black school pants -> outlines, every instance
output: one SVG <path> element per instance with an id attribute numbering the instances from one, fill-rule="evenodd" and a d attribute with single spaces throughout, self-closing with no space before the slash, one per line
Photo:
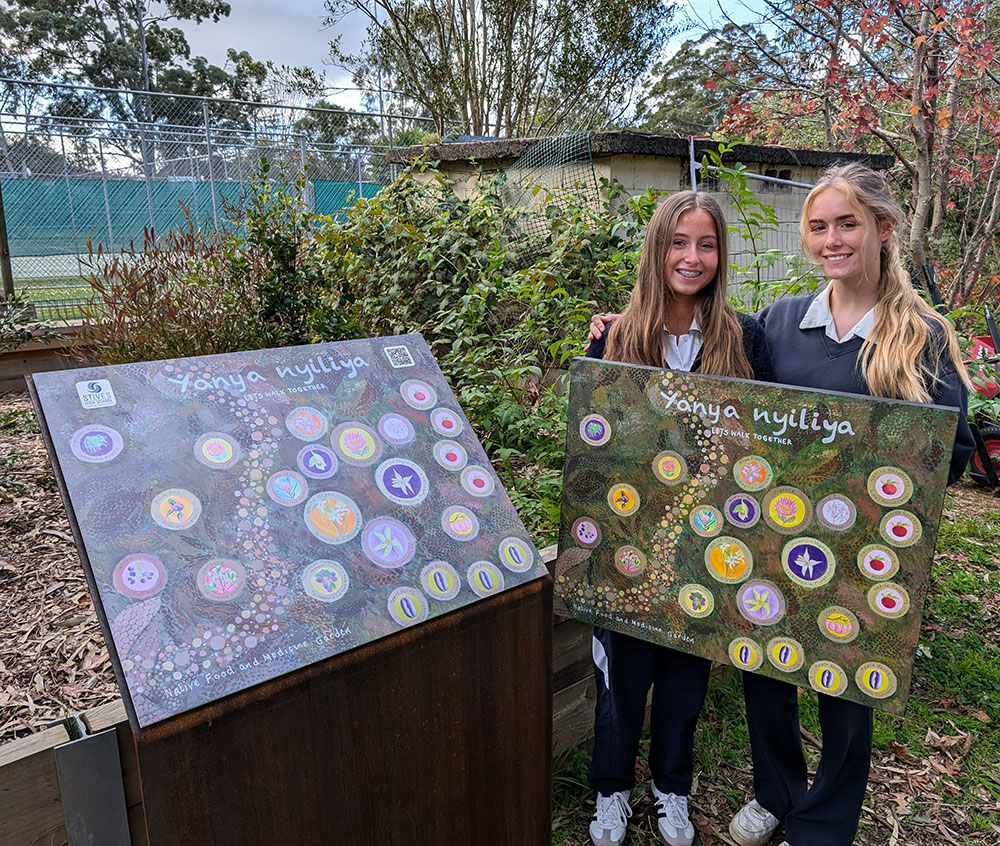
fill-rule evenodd
<path id="1" fill-rule="evenodd" d="M 635 785 L 635 761 L 644 720 L 648 691 L 652 684 L 650 767 L 656 786 L 661 792 L 687 796 L 692 784 L 694 730 L 706 693 L 711 661 L 601 628 L 595 627 L 593 645 L 597 694 L 595 713 L 595 739 L 590 774 L 590 786 L 605 796 Z"/>
<path id="2" fill-rule="evenodd" d="M 807 766 L 803 755 L 799 725 L 797 688 L 793 685 L 753 673 L 743 673 L 746 712 L 753 758 L 754 785 L 757 802 L 785 823 L 786 839 L 791 846 L 852 846 L 857 828 L 869 773 L 873 732 L 873 710 L 867 706 L 822 694 L 818 696 L 823 748 L 821 758 L 812 785 L 807 788 Z"/>

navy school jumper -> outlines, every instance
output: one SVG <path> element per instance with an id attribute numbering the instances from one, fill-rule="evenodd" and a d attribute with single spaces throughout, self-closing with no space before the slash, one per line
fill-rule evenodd
<path id="1" fill-rule="evenodd" d="M 595 709 L 595 739 L 590 774 L 590 785 L 603 795 L 631 789 L 635 782 L 635 761 L 645 713 L 647 694 L 652 684 L 650 767 L 656 786 L 661 792 L 687 796 L 692 783 L 694 730 L 706 693 L 711 662 L 706 659 L 595 626 L 593 648 L 597 694 Z M 743 332 L 744 348 L 757 380 L 774 381 L 766 337 L 757 318 L 738 313 Z M 610 324 L 603 337 L 592 342 L 585 355 L 602 359 Z M 700 350 L 692 367 L 692 373 L 700 370 L 701 356 Z"/>
<path id="2" fill-rule="evenodd" d="M 754 673 L 743 673 L 743 679 L 754 769 L 754 784 L 757 802 L 784 822 L 789 846 L 851 846 L 856 832 L 869 774 L 874 713 L 870 707 L 822 694 L 818 695 L 823 748 L 821 760 L 811 787 L 807 788 L 807 766 L 802 752 L 796 686 Z M 856 337 L 840 344 L 827 337 L 824 328 L 800 329 L 799 325 L 816 294 L 784 298 L 759 313 L 773 358 L 774 382 L 794 386 L 870 395 L 857 359 L 864 340 Z M 949 473 L 949 484 L 961 476 L 975 446 L 966 415 L 967 392 L 945 351 L 939 362 L 939 382 L 930 390 L 934 404 L 957 407 L 961 413 Z M 943 348 L 944 341 L 939 329 L 931 324 L 932 334 Z"/>

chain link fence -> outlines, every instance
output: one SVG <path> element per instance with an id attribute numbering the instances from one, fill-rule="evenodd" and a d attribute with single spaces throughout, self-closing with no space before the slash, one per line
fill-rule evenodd
<path id="1" fill-rule="evenodd" d="M 370 197 L 395 178 L 399 165 L 386 161 L 390 146 L 364 140 L 412 136 L 414 129 L 433 130 L 432 121 L 411 116 L 367 113 L 68 85 L 47 84 L 0 78 L 0 177 L 15 288 L 27 288 L 42 318 L 75 317 L 89 290 L 80 276 L 79 257 L 87 255 L 87 241 L 114 252 L 133 243 L 140 250 L 147 230 L 157 235 L 189 224 L 203 231 L 225 229 L 230 209 L 244 198 L 251 178 L 266 156 L 273 173 L 284 172 L 290 180 L 305 171 L 303 199 L 316 213 L 336 215 L 356 196 Z"/>
<path id="2" fill-rule="evenodd" d="M 760 226 L 743 222 L 738 209 L 734 208 L 729 195 L 717 197 L 724 208 L 730 203 L 725 213 L 729 222 L 740 227 L 745 232 L 730 234 L 730 263 L 741 269 L 732 275 L 734 287 L 738 288 L 740 283 L 772 284 L 799 279 L 810 264 L 802 255 L 800 228 L 801 211 L 811 186 L 807 187 L 793 183 L 764 182 L 750 177 L 748 183 L 759 201 L 774 209 L 776 224 Z M 746 230 L 755 233 L 752 239 L 745 236 Z"/>

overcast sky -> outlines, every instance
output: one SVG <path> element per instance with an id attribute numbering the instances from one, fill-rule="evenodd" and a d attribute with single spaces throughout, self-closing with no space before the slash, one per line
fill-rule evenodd
<path id="1" fill-rule="evenodd" d="M 307 66 L 325 74 L 331 88 L 353 85 L 350 77 L 340 69 L 329 64 L 329 44 L 339 31 L 342 35 L 342 46 L 347 52 L 357 48 L 364 37 L 367 19 L 359 13 L 354 13 L 335 30 L 324 30 L 321 23 L 326 14 L 323 0 L 231 0 L 231 14 L 217 23 L 171 22 L 185 31 L 194 56 L 205 56 L 212 64 L 225 64 L 227 47 L 248 51 L 255 60 L 269 60 L 278 65 Z M 691 9 L 700 20 L 711 23 L 720 17 L 716 0 L 686 0 L 683 4 Z M 331 95 L 330 99 L 345 107 L 358 107 L 360 100 L 357 92 L 347 91 Z M 727 8 L 734 17 L 746 19 L 750 15 L 749 6 L 758 5 L 758 0 L 746 0 L 746 3 L 727 3 Z M 683 11 L 674 18 L 679 22 L 684 15 Z M 683 41 L 685 36 L 681 35 L 676 41 Z"/>
<path id="2" fill-rule="evenodd" d="M 256 61 L 270 60 L 277 65 L 306 66 L 325 74 L 330 85 L 352 86 L 351 78 L 339 68 L 329 65 L 329 42 L 341 31 L 345 48 L 356 47 L 364 37 L 365 19 L 357 12 L 337 30 L 324 30 L 321 25 L 326 13 L 323 0 L 231 0 L 231 14 L 217 23 L 170 22 L 185 31 L 193 56 L 205 56 L 211 63 L 223 66 L 228 48 L 247 51 Z M 357 105 L 359 99 L 354 91 L 333 98 L 343 106 Z"/>

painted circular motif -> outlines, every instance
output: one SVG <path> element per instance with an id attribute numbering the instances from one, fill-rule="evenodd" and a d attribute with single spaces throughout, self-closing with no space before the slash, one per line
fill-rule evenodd
<path id="1" fill-rule="evenodd" d="M 910 512 L 899 510 L 893 510 L 883 516 L 879 529 L 881 535 L 886 542 L 898 547 L 908 547 L 918 543 L 922 535 L 922 527 L 918 518 Z"/>
<path id="2" fill-rule="evenodd" d="M 584 443 L 594 447 L 601 446 L 608 442 L 611 436 L 611 427 L 607 420 L 599 414 L 589 414 L 582 419 L 579 425 L 579 434 Z"/>
<path id="3" fill-rule="evenodd" d="M 869 696 L 879 699 L 884 699 L 893 695 L 897 689 L 897 679 L 895 674 L 887 665 L 877 662 L 866 662 L 859 667 L 855 674 L 855 681 L 859 689 Z"/>
<path id="4" fill-rule="evenodd" d="M 461 470 L 466 464 L 468 460 L 466 449 L 456 442 L 449 440 L 442 440 L 434 444 L 433 453 L 436 462 L 445 469 L 453 471 Z"/>
<path id="5" fill-rule="evenodd" d="M 839 696 L 847 689 L 848 677 L 844 670 L 836 663 L 824 660 L 816 662 L 810 666 L 808 673 L 810 685 L 818 692 L 833 696 Z"/>
<path id="6" fill-rule="evenodd" d="M 293 409 L 287 414 L 285 422 L 286 427 L 291 434 L 302 441 L 314 441 L 323 437 L 328 430 L 329 424 L 328 419 L 324 413 L 311 406 L 300 406 Z"/>
<path id="7" fill-rule="evenodd" d="M 598 523 L 589 517 L 584 516 L 577 519 L 573 524 L 571 530 L 574 541 L 579 545 L 585 548 L 594 548 L 600 544 L 601 540 L 601 531 Z"/>
<path id="8" fill-rule="evenodd" d="M 398 520 L 384 515 L 373 519 L 365 527 L 362 533 L 362 550 L 366 557 L 376 565 L 386 569 L 396 569 L 405 565 L 412 559 L 416 551 L 416 540 L 411 530 Z"/>
<path id="9" fill-rule="evenodd" d="M 832 642 L 844 644 L 852 642 L 860 632 L 860 623 L 855 613 L 846 607 L 835 605 L 822 609 L 817 618 L 817 623 L 820 633 Z"/>
<path id="10" fill-rule="evenodd" d="M 202 464 L 212 469 L 224 470 L 230 468 L 239 461 L 242 456 L 242 451 L 237 442 L 228 435 L 216 432 L 210 432 L 199 437 L 194 446 L 194 457 Z"/>
<path id="11" fill-rule="evenodd" d="M 892 582 L 884 582 L 870 586 L 867 595 L 867 600 L 870 607 L 879 615 L 886 618 L 893 619 L 901 617 L 908 612 L 910 605 L 910 599 L 904 587 Z"/>
<path id="12" fill-rule="evenodd" d="M 294 506 L 305 500 L 308 494 L 308 486 L 305 478 L 299 473 L 292 471 L 280 471 L 269 477 L 266 487 L 268 494 L 272 500 L 281 505 L 288 506 Z"/>
<path id="13" fill-rule="evenodd" d="M 437 433 L 447 437 L 454 437 L 458 435 L 463 431 L 464 427 L 462 420 L 459 414 L 447 408 L 441 407 L 433 410 L 430 415 L 430 422 L 432 427 Z"/>
<path id="14" fill-rule="evenodd" d="M 469 465 L 461 471 L 460 482 L 464 490 L 476 497 L 487 497 L 495 492 L 495 479 L 492 473 L 484 467 L 477 465 Z"/>
<path id="15" fill-rule="evenodd" d="M 606 497 L 609 507 L 617 514 L 623 516 L 631 515 L 639 508 L 641 501 L 637 490 L 629 484 L 619 483 L 610 488 Z"/>
<path id="16" fill-rule="evenodd" d="M 869 495 L 877 504 L 889 507 L 897 507 L 905 503 L 913 496 L 913 484 L 910 476 L 899 468 L 884 466 L 876 469 L 868 476 L 867 485 Z"/>
<path id="17" fill-rule="evenodd" d="M 836 567 L 836 560 L 830 547 L 818 540 L 810 537 L 800 537 L 787 542 L 782 551 L 782 566 L 786 574 L 794 583 L 807 588 L 814 588 L 827 584 L 833 577 Z"/>
<path id="18" fill-rule="evenodd" d="M 437 404 L 437 395 L 435 390 L 426 383 L 420 380 L 405 380 L 400 387 L 400 393 L 404 401 L 413 408 L 420 410 L 428 410 Z"/>
<path id="19" fill-rule="evenodd" d="M 246 574 L 243 565 L 234 560 L 217 558 L 209 561 L 199 569 L 196 578 L 197 587 L 203 596 L 214 602 L 227 602 L 236 598 L 242 591 L 246 582 Z"/>
<path id="20" fill-rule="evenodd" d="M 480 528 L 477 516 L 470 510 L 463 506 L 449 506 L 443 510 L 441 518 L 441 526 L 450 537 L 458 541 L 470 541 L 476 538 Z"/>
<path id="21" fill-rule="evenodd" d="M 534 552 L 530 544 L 518 537 L 506 537 L 499 544 L 499 555 L 501 563 L 510 571 L 518 573 L 527 572 L 532 566 L 534 562 Z"/>
<path id="22" fill-rule="evenodd" d="M 318 559 L 307 565 L 304 569 L 301 576 L 301 582 L 304 589 L 309 596 L 323 602 L 332 602 L 342 599 L 348 591 L 350 582 L 348 573 L 342 565 L 334 561 L 323 559 Z"/>
<path id="23" fill-rule="evenodd" d="M 415 624 L 427 619 L 429 612 L 429 606 L 425 597 L 418 590 L 408 587 L 401 587 L 393 590 L 387 601 L 387 608 L 390 615 L 398 624 L 405 626 Z"/>
<path id="24" fill-rule="evenodd" d="M 756 455 L 749 455 L 741 458 L 736 461 L 733 468 L 734 479 L 739 486 L 745 490 L 751 492 L 763 490 L 773 482 L 773 471 L 766 459 Z"/>
<path id="25" fill-rule="evenodd" d="M 360 530 L 363 522 L 360 510 L 355 502 L 349 497 L 337 491 L 326 491 L 315 494 L 308 500 L 304 509 L 304 520 L 307 528 L 317 539 L 332 545 L 342 544 L 356 536 Z"/>
<path id="26" fill-rule="evenodd" d="M 70 440 L 70 447 L 73 454 L 77 459 L 86 463 L 104 463 L 112 460 L 120 454 L 124 445 L 123 437 L 117 430 L 102 425 L 92 424 L 76 430 Z"/>
<path id="27" fill-rule="evenodd" d="M 498 567 L 489 561 L 477 561 L 468 568 L 466 576 L 468 584 L 478 596 L 483 597 L 499 592 L 504 589 L 504 576 Z"/>
<path id="28" fill-rule="evenodd" d="M 392 502 L 404 506 L 415 506 L 423 502 L 429 491 L 428 479 L 423 469 L 415 463 L 406 459 L 392 458 L 382 462 L 375 471 L 375 478 L 377 486 L 383 495 Z"/>
<path id="29" fill-rule="evenodd" d="M 143 599 L 159 593 L 166 583 L 167 571 L 161 560 L 155 556 L 143 553 L 129 555 L 120 560 L 115 567 L 112 578 L 115 589 L 121 594 L 137 599 Z"/>
<path id="30" fill-rule="evenodd" d="M 812 522 L 812 504 L 804 492 L 794 487 L 782 486 L 769 491 L 762 503 L 762 510 L 765 521 L 776 531 L 782 534 L 792 534 L 806 528 Z"/>
<path id="31" fill-rule="evenodd" d="M 382 455 L 382 445 L 372 429 L 366 425 L 358 422 L 353 421 L 338 425 L 332 432 L 331 441 L 333 448 L 339 452 L 341 460 L 353 466 L 369 466 L 377 461 Z"/>
<path id="32" fill-rule="evenodd" d="M 693 507 L 688 518 L 691 526 L 698 535 L 704 537 L 713 537 L 719 534 L 723 526 L 723 519 L 722 514 L 715 506 L 701 504 Z"/>
<path id="33" fill-rule="evenodd" d="M 769 661 L 779 671 L 790 673 L 799 670 L 803 664 L 805 658 L 803 645 L 792 637 L 780 636 L 770 640 L 766 647 L 766 654 Z"/>
<path id="34" fill-rule="evenodd" d="M 768 626 L 776 624 L 784 618 L 786 610 L 786 604 L 784 596 L 774 583 L 763 579 L 752 579 L 741 586 L 736 597 L 737 606 L 743 617 L 757 625 Z"/>
<path id="35" fill-rule="evenodd" d="M 709 616 L 714 610 L 714 595 L 705 586 L 695 583 L 682 585 L 678 593 L 678 601 L 680 606 L 689 617 L 702 618 Z"/>
<path id="36" fill-rule="evenodd" d="M 857 559 L 859 569 L 866 578 L 876 581 L 884 581 L 895 575 L 899 568 L 899 560 L 897 554 L 887 546 L 879 544 L 868 544 L 859 551 Z"/>
<path id="37" fill-rule="evenodd" d="M 652 470 L 657 481 L 669 486 L 680 484 L 686 481 L 688 477 L 688 470 L 685 460 L 679 453 L 672 451 L 662 451 L 652 460 Z"/>
<path id="38" fill-rule="evenodd" d="M 838 494 L 831 494 L 818 501 L 816 508 L 816 519 L 825 527 L 834 531 L 846 531 L 854 525 L 857 517 L 857 512 L 855 504 L 845 496 Z"/>
<path id="39" fill-rule="evenodd" d="M 705 551 L 705 562 L 711 576 L 718 581 L 726 583 L 739 583 L 745 581 L 751 575 L 753 567 L 753 556 L 748 546 L 738 539 L 727 536 L 720 536 L 710 542 Z"/>
<path id="40" fill-rule="evenodd" d="M 627 576 L 632 577 L 638 576 L 646 569 L 647 559 L 644 553 L 635 547 L 630 545 L 625 545 L 620 547 L 615 551 L 613 562 L 617 570 Z"/>
<path id="41" fill-rule="evenodd" d="M 728 647 L 728 655 L 730 660 L 735 666 L 751 671 L 758 669 L 762 664 L 764 657 L 764 652 L 758 643 L 747 637 L 737 637 L 731 641 Z"/>
<path id="42" fill-rule="evenodd" d="M 747 494 L 741 493 L 729 497 L 724 504 L 723 512 L 726 519 L 733 525 L 739 528 L 749 528 L 755 525 L 759 521 L 761 514 L 760 506 L 756 499 Z"/>
<path id="43" fill-rule="evenodd" d="M 443 561 L 434 561 L 424 567 L 421 571 L 420 578 L 421 584 L 426 592 L 433 598 L 444 601 L 453 599 L 458 595 L 461 585 L 459 574 L 453 566 Z"/>
<path id="44" fill-rule="evenodd" d="M 386 442 L 396 445 L 404 445 L 413 441 L 415 435 L 414 428 L 410 421 L 403 416 L 395 413 L 385 413 L 379 420 L 377 426 L 378 432 Z"/>
<path id="45" fill-rule="evenodd" d="M 172 488 L 159 493 L 153 498 L 150 509 L 153 520 L 162 527 L 171 530 L 181 530 L 188 529 L 196 523 L 201 515 L 202 507 L 200 502 L 194 494 L 186 489 Z"/>
<path id="46" fill-rule="evenodd" d="M 332 477 L 337 472 L 339 464 L 336 456 L 330 448 L 319 444 L 309 444 L 300 449 L 297 455 L 297 465 L 302 473 L 307 477 L 318 480 Z"/>

